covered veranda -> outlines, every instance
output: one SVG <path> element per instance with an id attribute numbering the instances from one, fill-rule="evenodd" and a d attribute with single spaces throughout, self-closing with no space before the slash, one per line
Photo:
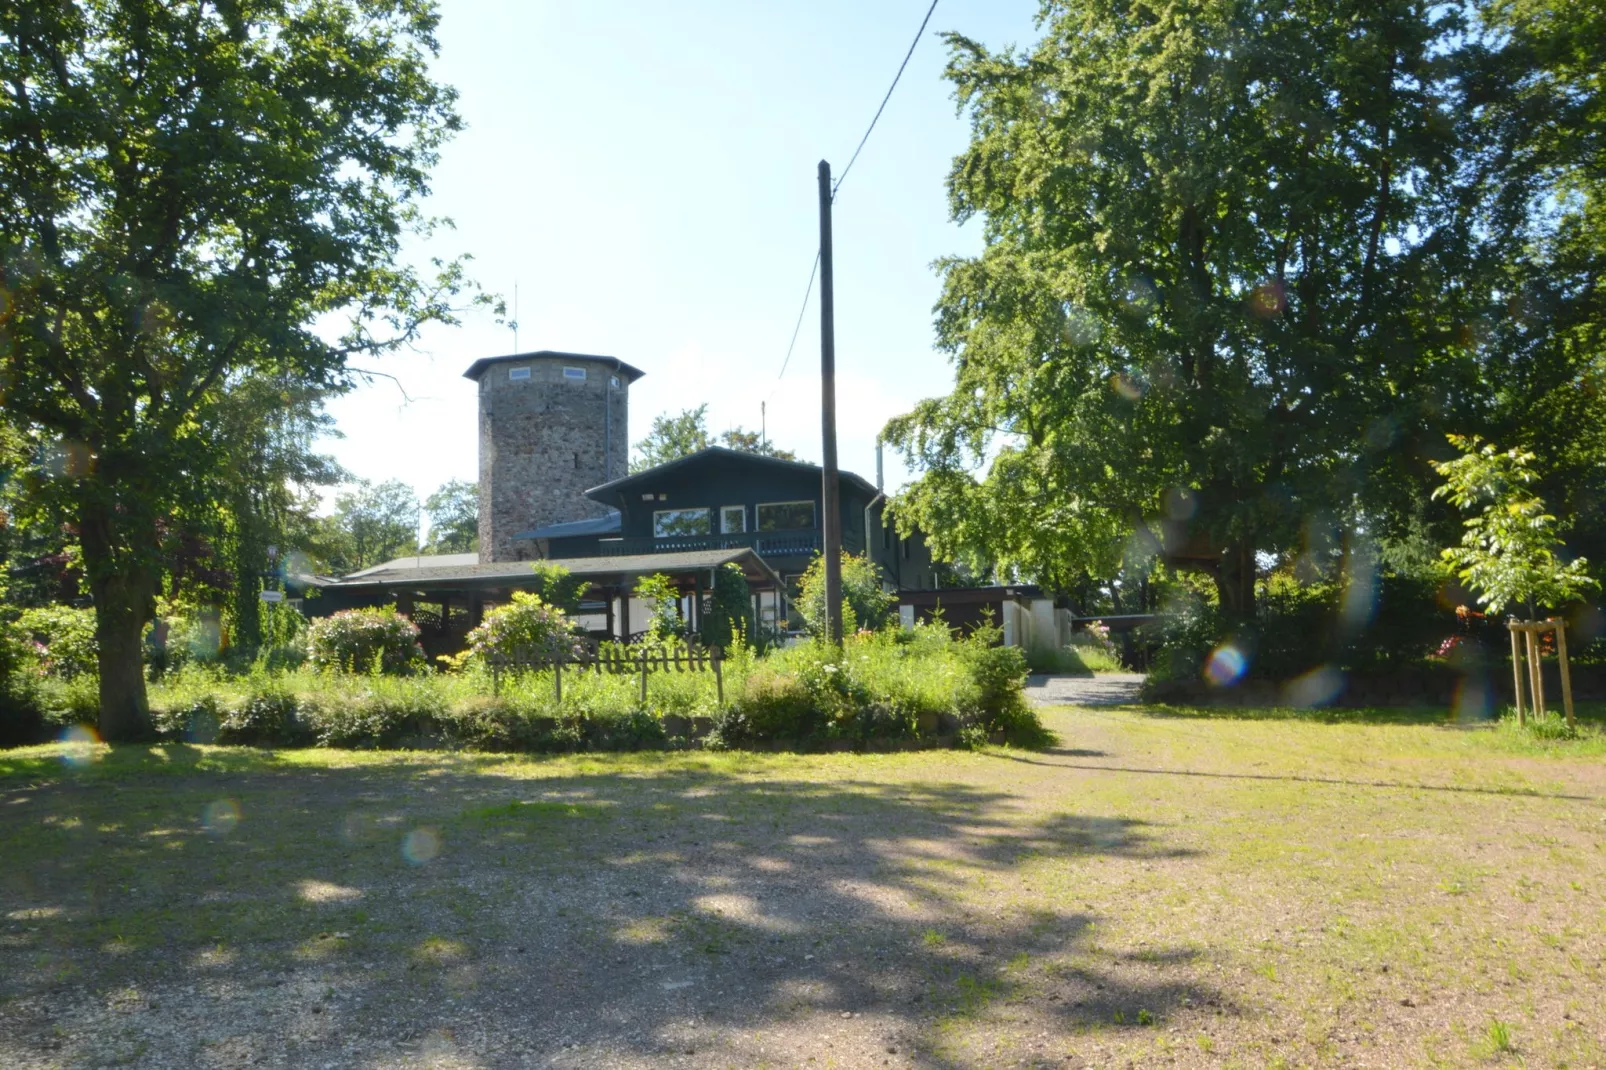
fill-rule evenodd
<path id="1" fill-rule="evenodd" d="M 713 589 L 715 572 L 729 563 L 740 566 L 751 591 L 755 619 L 786 619 L 786 590 L 781 578 L 750 548 L 546 560 L 480 563 L 474 554 L 429 555 L 401 558 L 344 577 L 318 581 L 319 596 L 304 605 L 314 617 L 361 606 L 392 605 L 418 625 L 426 653 L 432 657 L 462 650 L 467 633 L 481 622 L 487 609 L 509 601 L 515 590 L 534 590 L 542 584 L 534 566 L 556 566 L 588 584 L 579 612 L 581 626 L 594 638 L 627 640 L 640 634 L 647 624 L 647 606 L 632 595 L 638 578 L 656 573 L 668 576 L 680 592 L 682 618 L 693 631 L 701 627 L 705 598 Z"/>

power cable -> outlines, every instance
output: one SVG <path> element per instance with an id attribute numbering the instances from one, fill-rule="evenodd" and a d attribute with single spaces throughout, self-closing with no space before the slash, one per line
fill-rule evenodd
<path id="1" fill-rule="evenodd" d="M 845 167 L 832 185 L 831 196 L 833 203 L 837 193 L 875 128 L 927 26 L 939 0 L 932 1 L 889 87 L 865 132 Z M 812 287 L 817 276 L 821 255 L 817 249 L 803 299 L 786 354 L 777 377 L 777 387 L 773 388 L 769 396 L 773 396 L 789 364 L 812 293 Z"/>
<path id="2" fill-rule="evenodd" d="M 849 161 L 832 187 L 832 200 L 836 194 L 863 148 L 892 95 L 937 5 L 938 0 L 932 0 L 931 4 L 890 86 L 865 133 Z"/>

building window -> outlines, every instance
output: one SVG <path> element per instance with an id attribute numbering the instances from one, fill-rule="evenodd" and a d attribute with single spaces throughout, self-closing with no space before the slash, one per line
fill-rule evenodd
<path id="1" fill-rule="evenodd" d="M 654 533 L 656 537 L 668 537 L 710 534 L 711 510 L 705 508 L 701 509 L 654 510 Z"/>
<path id="2" fill-rule="evenodd" d="M 911 540 L 905 537 L 902 541 L 902 555 L 904 560 L 911 560 Z"/>
<path id="3" fill-rule="evenodd" d="M 756 507 L 757 521 L 757 530 L 763 532 L 810 529 L 815 527 L 815 502 L 811 500 L 798 501 L 761 503 Z"/>
<path id="4" fill-rule="evenodd" d="M 610 387 L 617 390 L 620 386 L 620 379 L 616 376 L 612 376 L 610 379 Z"/>
<path id="5" fill-rule="evenodd" d="M 518 367 L 516 368 L 510 368 L 508 372 L 508 377 L 510 381 L 529 380 L 531 377 L 531 369 L 528 367 Z"/>
<path id="6" fill-rule="evenodd" d="M 720 507 L 720 528 L 722 533 L 743 533 L 747 531 L 745 506 L 741 505 Z"/>
<path id="7" fill-rule="evenodd" d="M 585 381 L 587 377 L 586 369 L 577 367 L 569 367 L 565 366 L 562 373 L 565 379 L 579 381 Z"/>

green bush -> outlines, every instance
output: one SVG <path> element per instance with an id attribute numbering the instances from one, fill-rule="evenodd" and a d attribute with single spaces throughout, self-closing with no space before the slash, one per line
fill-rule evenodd
<path id="1" fill-rule="evenodd" d="M 250 692 L 238 707 L 226 713 L 219 726 L 217 737 L 219 743 L 261 746 L 298 746 L 309 741 L 310 733 L 299 717 L 300 704 L 295 693 L 279 688 L 269 688 Z"/>
<path id="2" fill-rule="evenodd" d="M 320 746 L 356 749 L 398 747 L 405 743 L 423 744 L 441 738 L 449 705 L 441 694 L 427 687 L 386 686 L 383 680 L 354 694 L 334 694 L 305 703 L 300 712 L 305 729 Z"/>
<path id="3" fill-rule="evenodd" d="M 701 642 L 708 647 L 719 647 L 727 650 L 755 633 L 750 588 L 741 565 L 731 562 L 716 570 L 708 608 L 703 616 L 700 635 Z"/>
<path id="4" fill-rule="evenodd" d="M 25 670 L 27 659 L 22 639 L 14 625 L 0 624 L 0 747 L 14 746 L 38 742 L 48 736 L 35 678 Z"/>
<path id="5" fill-rule="evenodd" d="M 97 673 L 98 651 L 94 613 L 92 609 L 55 605 L 26 609 L 19 614 L 15 626 L 16 632 L 23 642 L 25 652 L 39 674 L 64 680 Z"/>
<path id="6" fill-rule="evenodd" d="M 885 624 L 896 603 L 896 597 L 884 589 L 880 567 L 865 555 L 853 555 L 844 550 L 841 555 L 841 572 L 844 634 L 850 634 L 858 629 L 877 630 Z M 800 594 L 798 608 L 810 633 L 817 636 L 823 634 L 825 605 L 825 569 L 823 556 L 816 556 L 800 580 Z"/>
<path id="7" fill-rule="evenodd" d="M 417 627 L 390 606 L 346 610 L 312 621 L 308 629 L 308 661 L 318 669 L 361 673 L 377 671 L 392 674 L 404 674 L 418 671 L 425 664 Z"/>
<path id="8" fill-rule="evenodd" d="M 530 592 L 514 591 L 511 602 L 488 612 L 481 624 L 468 634 L 467 640 L 471 663 L 482 665 L 520 661 L 543 663 L 572 658 L 582 651 L 583 644 L 567 614 L 560 608 L 544 601 L 540 595 Z"/>

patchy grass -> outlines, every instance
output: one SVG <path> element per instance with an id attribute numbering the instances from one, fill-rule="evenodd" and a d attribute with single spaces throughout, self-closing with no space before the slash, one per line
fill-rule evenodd
<path id="1" fill-rule="evenodd" d="M 1075 1063 L 1200 1066 L 1601 1065 L 1606 1051 L 1606 769 L 1593 728 L 1573 741 L 1501 727 L 1456 727 L 1438 712 L 1389 717 L 1134 708 L 1047 712 L 1059 748 L 867 755 L 652 752 L 536 758 L 458 753 L 56 745 L 0 754 L 0 1066 L 342 1065 L 701 1064 L 960 1067 Z"/>

